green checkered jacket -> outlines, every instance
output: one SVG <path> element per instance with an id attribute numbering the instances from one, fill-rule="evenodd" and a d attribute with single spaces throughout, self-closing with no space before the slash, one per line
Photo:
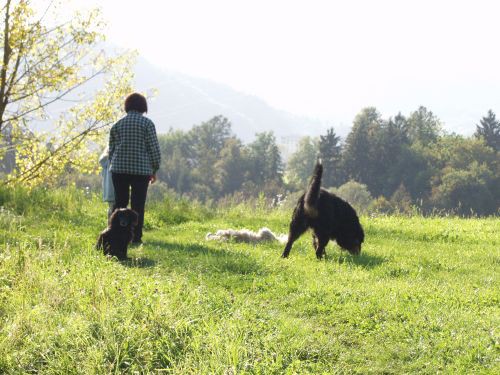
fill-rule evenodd
<path id="1" fill-rule="evenodd" d="M 154 175 L 159 168 L 161 158 L 159 145 L 154 124 L 151 120 L 136 111 L 129 111 L 127 115 L 114 124 L 111 129 L 109 139 L 109 151 L 110 171 L 114 173 L 121 173 L 139 175 Z"/>

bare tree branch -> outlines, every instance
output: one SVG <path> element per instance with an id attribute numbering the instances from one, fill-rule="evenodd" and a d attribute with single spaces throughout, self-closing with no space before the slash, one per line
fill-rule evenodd
<path id="1" fill-rule="evenodd" d="M 24 112 L 18 114 L 12 117 L 5 120 L 5 122 L 12 121 L 20 118 L 28 114 L 38 110 L 47 106 L 62 98 L 68 94 L 92 79 L 101 74 L 105 72 L 105 68 L 101 69 L 92 75 L 88 77 L 83 81 L 68 89 L 63 92 L 54 98 L 44 103 L 40 102 L 39 105 Z"/>

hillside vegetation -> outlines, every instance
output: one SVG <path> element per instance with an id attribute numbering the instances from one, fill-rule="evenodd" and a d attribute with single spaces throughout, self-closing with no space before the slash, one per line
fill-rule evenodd
<path id="1" fill-rule="evenodd" d="M 354 258 L 330 243 L 325 261 L 316 261 L 309 236 L 305 235 L 295 245 L 289 259 L 281 259 L 282 244 L 254 245 L 205 241 L 205 233 L 224 228 L 246 228 L 256 230 L 265 225 L 278 234 L 286 232 L 291 213 L 289 209 L 268 209 L 261 203 L 218 209 L 174 199 L 150 201 L 146 219 L 145 246 L 130 249 L 132 261 L 122 263 L 107 259 L 93 249 L 98 234 L 105 226 L 106 206 L 96 197 L 76 190 L 32 191 L 0 190 L 0 373 L 98 374 L 109 373 L 252 373 L 256 374 L 309 373 L 499 373 L 499 300 L 500 220 L 496 218 L 477 219 L 404 217 L 362 217 L 367 239 L 361 256 Z"/>

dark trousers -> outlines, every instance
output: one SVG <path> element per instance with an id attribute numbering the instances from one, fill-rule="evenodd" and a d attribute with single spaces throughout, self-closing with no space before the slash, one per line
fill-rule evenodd
<path id="1" fill-rule="evenodd" d="M 149 176 L 116 173 L 112 173 L 112 177 L 115 193 L 115 200 L 114 209 L 119 208 L 126 208 L 130 199 L 131 209 L 137 212 L 138 216 L 138 224 L 134 231 L 134 237 L 133 241 L 140 241 L 142 237 L 142 233 L 144 220 L 144 211 L 149 181 Z"/>

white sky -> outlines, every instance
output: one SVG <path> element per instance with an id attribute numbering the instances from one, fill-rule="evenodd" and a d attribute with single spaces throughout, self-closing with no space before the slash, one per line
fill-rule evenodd
<path id="1" fill-rule="evenodd" d="M 296 0 L 103 0 L 75 0 L 78 5 L 100 4 L 108 24 L 108 40 L 122 47 L 138 49 L 139 53 L 155 65 L 227 84 L 237 90 L 258 96 L 277 108 L 313 117 L 350 121 L 363 106 L 375 105 L 385 116 L 395 115 L 400 109 L 405 114 L 421 105 L 425 105 L 448 124 L 459 127 L 470 126 L 470 133 L 481 116 L 490 108 L 499 114 L 500 74 L 500 1 L 492 0 Z M 474 123 L 467 125 L 471 118 Z"/>

